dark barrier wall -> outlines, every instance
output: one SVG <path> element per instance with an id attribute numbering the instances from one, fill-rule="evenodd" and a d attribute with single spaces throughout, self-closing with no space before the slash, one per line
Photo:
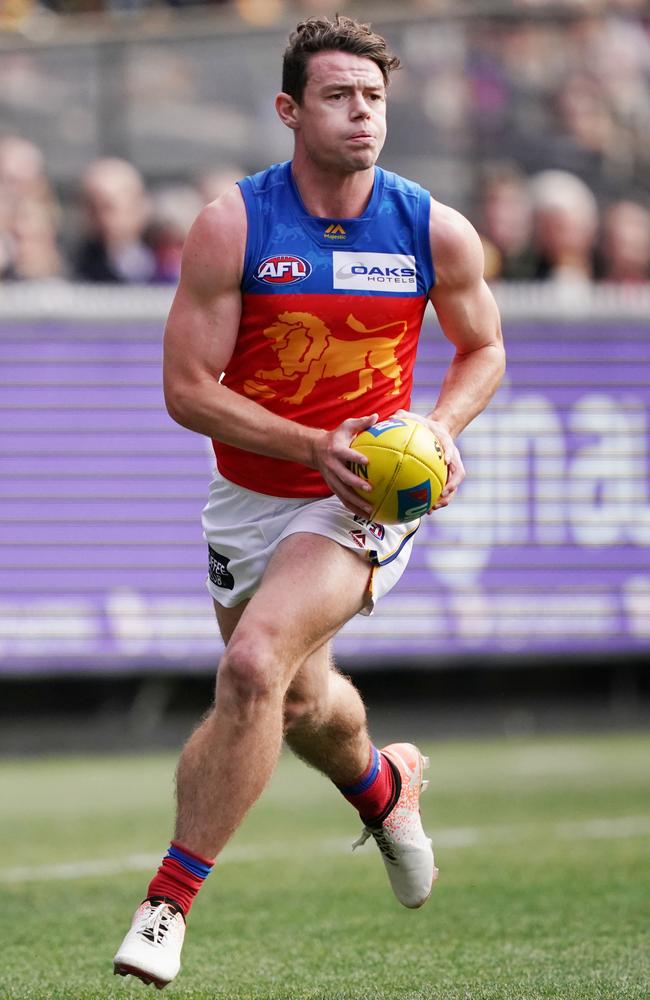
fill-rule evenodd
<path id="1" fill-rule="evenodd" d="M 525 295 L 515 289 L 503 301 L 509 360 L 508 376 L 492 405 L 460 439 L 469 477 L 451 508 L 423 520 L 409 570 L 372 619 L 355 618 L 337 640 L 337 653 L 368 663 L 417 658 L 432 666 L 465 656 L 642 651 L 650 648 L 650 503 L 648 495 L 649 303 L 591 294 L 584 303 L 550 301 L 544 289 Z M 199 519 L 213 464 L 208 442 L 174 425 L 165 413 L 160 384 L 161 330 L 169 293 L 100 293 L 71 289 L 39 299 L 22 290 L 20 301 L 6 304 L 0 318 L 0 346 L 4 387 L 0 399 L 0 446 L 3 512 L 0 541 L 0 673 L 202 669 L 213 664 L 220 648 L 204 581 L 207 560 Z M 450 350 L 431 316 L 422 339 L 413 409 L 423 412 L 434 399 Z"/>

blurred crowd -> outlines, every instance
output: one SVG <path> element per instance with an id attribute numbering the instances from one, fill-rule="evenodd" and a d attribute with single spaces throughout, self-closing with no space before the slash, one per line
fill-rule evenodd
<path id="1" fill-rule="evenodd" d="M 391 81 L 390 163 L 469 216 L 483 239 L 489 280 L 572 280 L 629 283 L 650 280 L 650 8 L 645 0 L 512 0 L 490 17 L 491 0 L 476 0 L 477 18 L 454 18 L 454 0 L 409 0 L 403 24 L 386 31 L 405 63 Z M 184 237 L 198 210 L 238 177 L 265 166 L 276 116 L 256 98 L 280 63 L 278 58 L 256 72 L 262 60 L 261 33 L 239 36 L 237 52 L 217 27 L 199 39 L 170 39 L 155 45 L 131 43 L 105 50 L 114 60 L 93 56 L 106 70 L 96 76 L 81 60 L 66 74 L 43 52 L 21 50 L 0 69 L 0 280 L 47 278 L 112 282 L 176 282 Z M 323 11 L 323 0 L 210 0 L 251 20 Z M 188 179 L 194 162 L 209 163 L 215 140 L 222 158 L 242 160 L 242 165 Z M 68 146 L 71 151 L 65 170 L 49 177 L 43 157 Z M 138 166 L 115 157 L 86 161 L 102 145 L 130 149 Z M 142 11 L 160 0 L 87 0 Z M 26 122 L 25 133 L 43 143 L 40 148 L 24 136 L 1 133 L 3 121 Z M 51 9 L 72 10 L 86 0 L 47 0 Z M 93 93 L 119 95 L 109 114 Z M 451 15 L 409 20 L 409 9 Z M 170 185 L 153 174 L 158 170 L 184 179 Z M 354 2 L 349 12 L 368 17 L 368 5 Z M 0 11 L 24 0 L 0 0 Z M 167 0 L 181 7 L 191 0 Z"/>
<path id="2" fill-rule="evenodd" d="M 214 199 L 243 175 L 243 171 L 224 169 L 200 176 L 195 182 L 164 185 L 149 190 L 137 167 L 123 159 L 108 157 L 91 161 L 81 176 L 75 202 L 64 211 L 45 172 L 44 157 L 36 145 L 17 135 L 0 136 L 0 280 L 70 279 L 75 281 L 120 284 L 164 284 L 178 281 L 183 244 L 192 222 L 203 206 Z"/>
<path id="3" fill-rule="evenodd" d="M 64 15 L 115 13 L 145 13 L 155 7 L 185 8 L 190 7 L 221 7 L 231 9 L 247 22 L 255 24 L 269 24 L 280 19 L 287 13 L 302 12 L 322 14 L 328 10 L 321 0 L 6 0 L 0 8 L 8 27 L 18 27 L 21 19 L 26 19 L 34 8 L 41 8 Z M 510 6 L 514 12 L 538 11 L 548 8 L 601 13 L 608 10 L 638 12 L 644 9 L 647 0 L 510 0 Z M 453 13 L 456 0 L 403 0 L 402 7 L 405 13 L 409 11 L 428 11 L 436 13 Z M 503 9 L 503 3 L 476 0 L 477 13 L 493 7 Z M 356 6 L 353 0 L 349 7 Z"/>
<path id="4" fill-rule="evenodd" d="M 126 284 L 172 284 L 178 280 L 183 242 L 198 211 L 246 172 L 234 166 L 203 175 L 193 181 L 149 188 L 136 166 L 120 158 L 101 158 L 89 163 L 81 177 L 74 202 L 64 211 L 47 176 L 42 151 L 20 135 L 0 135 L 0 278 L 5 281 L 53 279 Z M 484 242 L 487 280 L 639 283 L 650 280 L 650 209 L 640 201 L 625 197 L 600 204 L 584 180 L 565 170 L 547 169 L 528 176 L 512 161 L 499 161 L 485 165 L 472 219 Z"/>

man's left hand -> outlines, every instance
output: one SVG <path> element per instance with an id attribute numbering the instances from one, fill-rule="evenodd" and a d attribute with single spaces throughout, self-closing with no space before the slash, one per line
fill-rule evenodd
<path id="1" fill-rule="evenodd" d="M 408 417 L 425 425 L 436 436 L 442 447 L 447 467 L 447 481 L 440 497 L 432 509 L 436 510 L 448 506 L 459 486 L 465 477 L 465 469 L 458 449 L 451 435 L 445 425 L 437 421 L 410 411 L 399 410 L 393 415 L 399 417 Z"/>

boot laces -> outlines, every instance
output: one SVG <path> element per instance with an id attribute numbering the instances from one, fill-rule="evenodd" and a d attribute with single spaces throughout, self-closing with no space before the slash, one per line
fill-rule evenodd
<path id="1" fill-rule="evenodd" d="M 153 944 L 163 944 L 166 936 L 171 928 L 172 919 L 175 915 L 172 909 L 165 903 L 161 903 L 156 906 L 151 908 L 148 916 L 139 931 L 140 935 Z"/>
<path id="2" fill-rule="evenodd" d="M 393 863 L 397 863 L 397 858 L 394 850 L 394 846 L 382 827 L 375 828 L 364 827 L 360 836 L 352 845 L 353 850 L 360 846 L 364 845 L 368 839 L 372 836 L 376 842 L 382 855 L 389 861 Z"/>

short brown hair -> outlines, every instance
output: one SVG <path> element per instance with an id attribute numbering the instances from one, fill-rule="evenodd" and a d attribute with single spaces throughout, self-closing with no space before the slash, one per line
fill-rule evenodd
<path id="1" fill-rule="evenodd" d="M 283 59 L 282 91 L 290 95 L 299 105 L 302 101 L 307 79 L 307 69 L 309 57 L 318 52 L 330 50 L 343 51 L 371 59 L 379 68 L 387 85 L 391 71 L 400 67 L 400 59 L 388 52 L 385 39 L 372 31 L 370 25 L 361 23 L 349 17 L 337 14 L 334 21 L 327 18 L 312 17 L 299 23 L 290 37 Z"/>

